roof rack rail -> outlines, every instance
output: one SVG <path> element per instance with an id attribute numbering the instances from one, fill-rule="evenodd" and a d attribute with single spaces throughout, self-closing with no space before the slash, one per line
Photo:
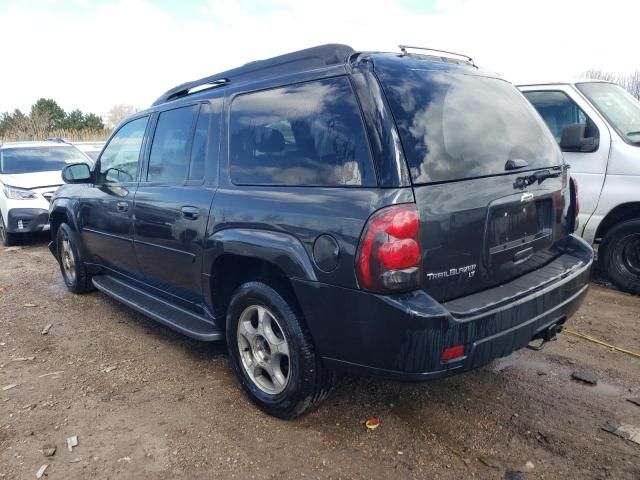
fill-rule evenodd
<path id="1" fill-rule="evenodd" d="M 67 141 L 67 140 L 61 137 L 49 137 L 44 140 L 46 141 L 50 141 L 60 143 L 71 144 L 71 142 Z"/>
<path id="2" fill-rule="evenodd" d="M 431 48 L 425 47 L 414 46 L 404 45 L 398 45 L 401 51 L 403 56 L 407 55 L 407 49 L 422 50 L 427 51 L 460 57 L 472 65 L 476 68 L 478 68 L 471 57 L 467 55 L 455 52 L 448 51 Z"/>
<path id="3" fill-rule="evenodd" d="M 206 90 L 225 86 L 233 82 L 240 81 L 251 74 L 252 78 L 261 79 L 281 73 L 296 69 L 300 71 L 346 63 L 348 56 L 355 52 L 350 46 L 338 44 L 327 44 L 282 55 L 267 59 L 250 62 L 240 67 L 182 84 L 167 91 L 151 105 L 154 106 Z"/>

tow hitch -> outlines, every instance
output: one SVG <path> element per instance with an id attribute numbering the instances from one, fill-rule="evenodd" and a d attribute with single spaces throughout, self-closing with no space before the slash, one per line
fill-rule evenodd
<path id="1" fill-rule="evenodd" d="M 553 341 L 557 339 L 557 334 L 562 331 L 563 327 L 564 320 L 561 322 L 555 323 L 547 327 L 540 331 L 535 335 L 527 346 L 527 348 L 535 351 L 539 351 L 543 349 L 546 343 Z M 541 340 L 539 344 L 531 343 L 537 340 Z"/>

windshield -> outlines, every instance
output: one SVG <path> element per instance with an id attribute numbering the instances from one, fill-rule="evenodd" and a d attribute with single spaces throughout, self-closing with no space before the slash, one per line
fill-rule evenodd
<path id="1" fill-rule="evenodd" d="M 100 150 L 87 150 L 83 152 L 93 160 L 97 160 L 97 158 L 100 152 Z"/>
<path id="2" fill-rule="evenodd" d="M 623 138 L 627 142 L 640 147 L 640 102 L 620 86 L 609 83 L 590 82 L 577 84 L 577 88 L 581 91 L 600 112 Z"/>
<path id="3" fill-rule="evenodd" d="M 70 163 L 89 163 L 89 159 L 74 147 L 51 146 L 53 147 L 25 147 L 7 148 L 0 150 L 0 173 L 7 174 L 21 174 L 28 173 L 60 170 Z"/>
<path id="4" fill-rule="evenodd" d="M 550 132 L 531 106 L 515 87 L 502 80 L 458 73 L 446 73 L 416 69 L 396 69 L 380 72 L 379 76 L 398 126 L 414 183 L 427 183 L 463 179 L 504 173 L 507 160 L 523 159 L 528 165 L 522 171 L 560 165 L 562 161 L 561 153 Z"/>

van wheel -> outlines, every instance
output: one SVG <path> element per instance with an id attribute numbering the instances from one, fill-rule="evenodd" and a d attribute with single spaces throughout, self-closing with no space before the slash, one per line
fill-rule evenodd
<path id="1" fill-rule="evenodd" d="M 226 325 L 226 337 L 232 365 L 244 389 L 254 403 L 268 414 L 285 419 L 294 418 L 320 403 L 329 393 L 335 378 L 334 372 L 326 366 L 315 352 L 314 346 L 301 316 L 285 297 L 269 286 L 261 282 L 249 282 L 240 286 L 233 295 L 228 309 Z"/>
<path id="2" fill-rule="evenodd" d="M 605 236 L 599 248 L 599 262 L 609 279 L 622 290 L 631 293 L 640 293 L 640 218 L 621 223 L 612 228 Z"/>
<path id="3" fill-rule="evenodd" d="M 17 243 L 16 235 L 11 233 L 7 231 L 5 223 L 1 213 L 0 214 L 0 242 L 4 247 L 9 247 Z"/>
<path id="4" fill-rule="evenodd" d="M 58 229 L 56 242 L 57 254 L 60 267 L 64 282 L 69 290 L 74 293 L 85 293 L 94 290 L 91 278 L 87 271 L 78 249 L 72 238 L 72 230 L 66 223 L 62 223 Z"/>

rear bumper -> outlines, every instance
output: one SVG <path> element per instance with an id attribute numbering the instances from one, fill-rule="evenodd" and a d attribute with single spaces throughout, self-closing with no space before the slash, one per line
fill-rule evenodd
<path id="1" fill-rule="evenodd" d="M 568 250 L 548 265 L 504 285 L 443 304 L 437 302 L 423 291 L 387 296 L 335 287 L 315 282 L 295 281 L 294 286 L 317 348 L 324 360 L 335 366 L 362 373 L 376 374 L 411 381 L 423 381 L 473 369 L 526 346 L 532 339 L 554 324 L 563 324 L 579 307 L 587 292 L 594 252 L 587 243 L 576 237 L 570 237 Z M 442 350 L 455 345 L 465 345 L 465 356 L 448 362 L 440 361 Z"/>
<path id="2" fill-rule="evenodd" d="M 8 211 L 8 216 L 7 231 L 11 233 L 19 233 L 36 232 L 44 230 L 49 227 L 49 210 L 37 208 L 13 208 Z"/>

